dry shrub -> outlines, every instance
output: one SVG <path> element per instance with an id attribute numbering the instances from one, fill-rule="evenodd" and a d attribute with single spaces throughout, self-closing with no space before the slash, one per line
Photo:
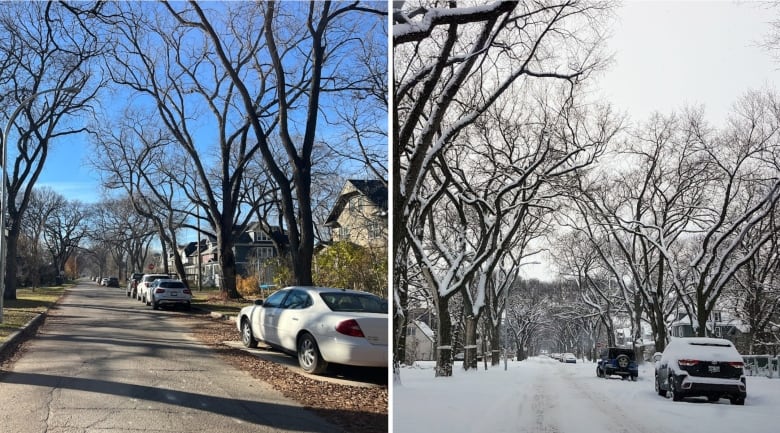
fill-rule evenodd
<path id="1" fill-rule="evenodd" d="M 236 281 L 236 288 L 240 295 L 244 298 L 255 297 L 260 294 L 259 287 L 259 281 L 257 276 L 252 275 L 245 277 L 237 276 Z"/>

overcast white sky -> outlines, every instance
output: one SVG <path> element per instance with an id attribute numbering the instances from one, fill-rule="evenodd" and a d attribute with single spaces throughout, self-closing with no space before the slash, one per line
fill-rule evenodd
<path id="1" fill-rule="evenodd" d="M 627 113 L 633 121 L 645 121 L 650 113 L 657 110 L 666 113 L 680 110 L 685 104 L 704 105 L 707 118 L 716 124 L 725 118 L 732 104 L 749 89 L 777 88 L 780 83 L 780 66 L 760 44 L 770 31 L 769 22 L 780 16 L 780 6 L 771 7 L 757 2 L 737 1 L 626 1 L 618 8 L 609 47 L 614 54 L 614 63 L 599 81 L 605 95 L 619 110 Z"/>

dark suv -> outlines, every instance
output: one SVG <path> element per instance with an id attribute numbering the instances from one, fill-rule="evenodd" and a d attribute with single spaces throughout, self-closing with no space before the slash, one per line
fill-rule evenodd
<path id="1" fill-rule="evenodd" d="M 638 368 L 633 350 L 624 348 L 610 347 L 601 352 L 600 358 L 597 362 L 597 376 L 608 378 L 613 375 L 620 375 L 623 380 L 630 378 L 632 381 L 636 381 L 638 376 Z"/>

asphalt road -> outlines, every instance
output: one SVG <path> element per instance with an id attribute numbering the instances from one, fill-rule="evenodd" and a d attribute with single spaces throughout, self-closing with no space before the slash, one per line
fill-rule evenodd
<path id="1" fill-rule="evenodd" d="M 71 289 L 28 346 L 26 353 L 13 365 L 12 371 L 0 373 L 0 431 L 17 433 L 180 432 L 238 433 L 247 432 L 339 432 L 338 428 L 309 412 L 251 376 L 226 364 L 190 336 L 187 329 L 178 325 L 174 318 L 126 297 L 123 289 L 107 288 L 88 283 Z"/>

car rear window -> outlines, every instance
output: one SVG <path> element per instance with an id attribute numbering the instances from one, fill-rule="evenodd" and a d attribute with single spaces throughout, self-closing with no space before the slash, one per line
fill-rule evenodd
<path id="1" fill-rule="evenodd" d="M 185 288 L 184 284 L 181 282 L 161 282 L 158 286 L 165 288 Z"/>
<path id="2" fill-rule="evenodd" d="M 693 346 L 698 346 L 719 347 L 727 347 L 725 348 L 731 347 L 731 344 L 720 343 L 714 342 L 690 342 L 689 344 Z"/>
<path id="3" fill-rule="evenodd" d="M 374 295 L 344 292 L 326 292 L 319 295 L 332 311 L 343 312 L 362 312 L 387 314 L 387 309 L 383 307 L 382 299 Z"/>

